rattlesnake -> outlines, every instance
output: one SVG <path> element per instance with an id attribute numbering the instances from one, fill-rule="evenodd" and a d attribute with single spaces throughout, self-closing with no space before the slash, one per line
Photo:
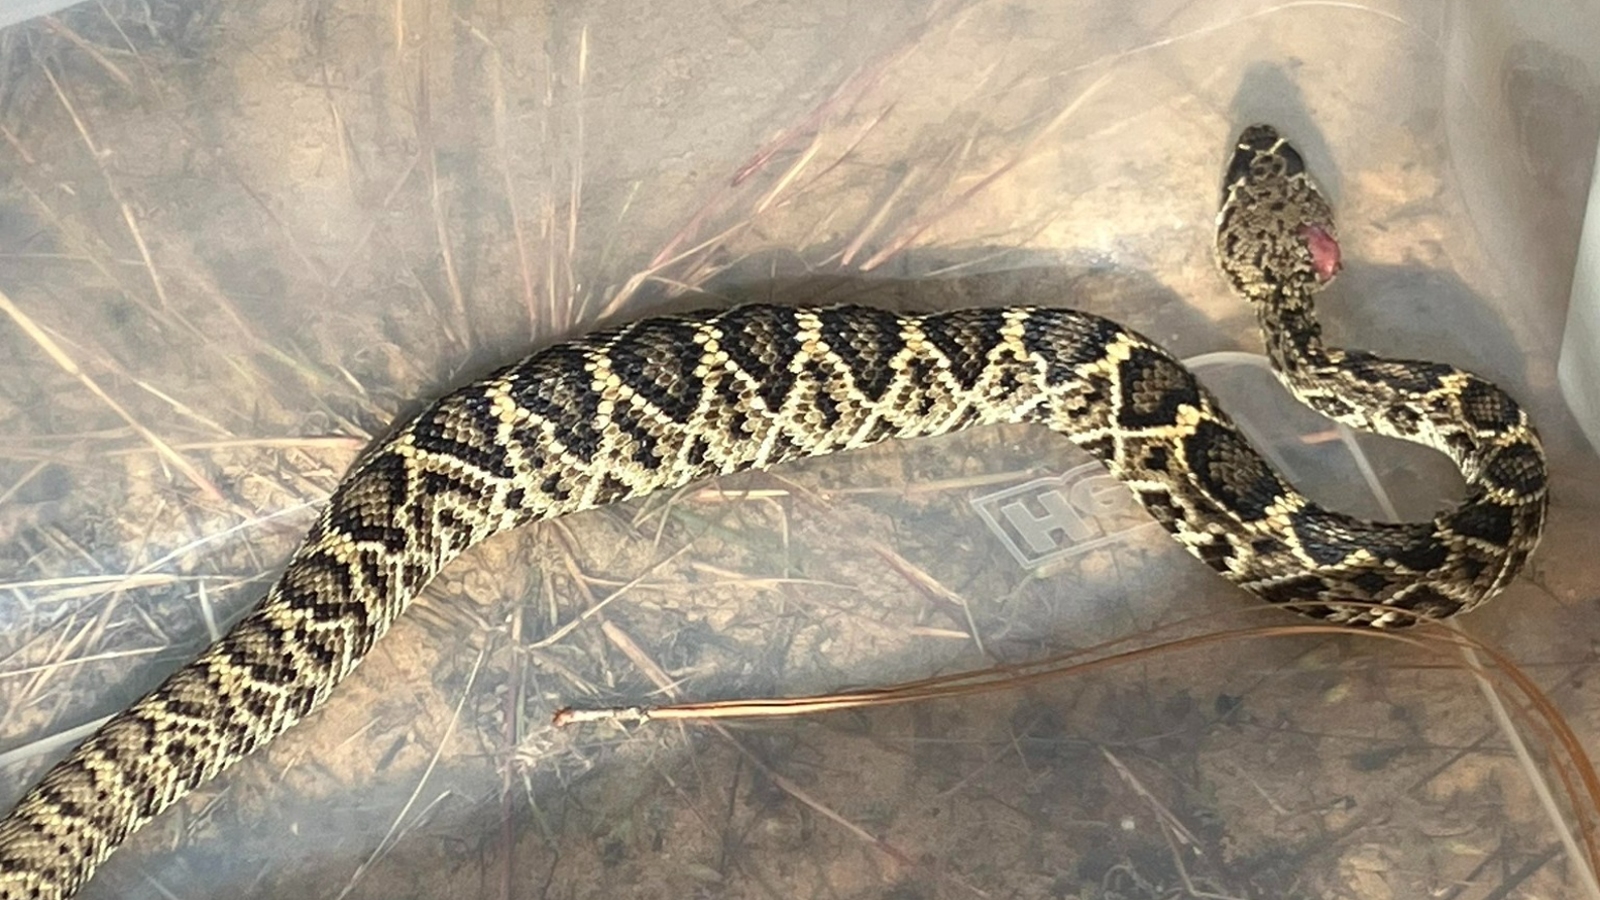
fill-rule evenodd
<path id="1" fill-rule="evenodd" d="M 1183 546 L 1235 584 L 1267 601 L 1337 622 L 1385 627 L 1470 609 L 1503 588 L 1538 541 L 1547 504 L 1542 447 L 1520 406 L 1488 381 L 1447 365 L 1389 360 L 1323 345 L 1311 299 L 1341 266 L 1331 212 L 1296 151 L 1267 126 L 1252 126 L 1241 135 L 1229 161 L 1217 226 L 1217 259 L 1230 284 L 1255 307 L 1273 366 L 1300 400 L 1341 423 L 1435 447 L 1456 462 L 1467 482 L 1465 501 L 1425 523 L 1374 523 L 1332 512 L 1295 491 L 1268 467 L 1188 370 L 1160 347 L 1110 320 L 1067 309 L 1019 307 L 902 315 L 857 306 L 805 309 L 758 306 L 650 319 L 551 347 L 447 396 L 390 433 L 357 461 L 261 605 L 200 657 L 106 724 L 53 769 L 0 824 L 0 900 L 68 897 L 142 823 L 318 707 L 442 567 L 471 546 L 504 529 L 686 484 L 699 478 L 983 424 L 1029 422 L 1050 426 L 1099 459 Z"/>

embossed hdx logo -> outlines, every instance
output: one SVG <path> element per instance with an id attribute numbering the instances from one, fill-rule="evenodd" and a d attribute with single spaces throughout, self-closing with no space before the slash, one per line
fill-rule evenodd
<path id="1" fill-rule="evenodd" d="M 1032 569 L 1126 538 L 1131 531 L 1155 524 L 1134 499 L 1132 493 L 1098 464 L 1089 463 L 1057 476 L 1037 479 L 971 500 L 976 510 L 1022 566 Z"/>

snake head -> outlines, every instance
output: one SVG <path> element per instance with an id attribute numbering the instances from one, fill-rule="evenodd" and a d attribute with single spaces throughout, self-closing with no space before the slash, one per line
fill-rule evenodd
<path id="1" fill-rule="evenodd" d="M 1252 125 L 1240 135 L 1229 162 L 1223 186 L 1223 198 L 1217 221 L 1216 248 L 1218 263 L 1236 291 L 1250 299 L 1282 298 L 1287 293 L 1307 296 L 1335 277 L 1342 264 L 1331 208 L 1311 178 L 1298 151 L 1269 125 Z"/>

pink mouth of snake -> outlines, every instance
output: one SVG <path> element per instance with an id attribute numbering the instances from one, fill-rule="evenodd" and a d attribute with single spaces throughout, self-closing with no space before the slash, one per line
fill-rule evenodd
<path id="1" fill-rule="evenodd" d="M 1342 265 L 1340 248 L 1338 242 L 1327 230 L 1315 225 L 1305 225 L 1300 230 L 1300 235 L 1304 239 L 1311 254 L 1314 268 L 1320 282 L 1327 282 L 1341 269 Z"/>

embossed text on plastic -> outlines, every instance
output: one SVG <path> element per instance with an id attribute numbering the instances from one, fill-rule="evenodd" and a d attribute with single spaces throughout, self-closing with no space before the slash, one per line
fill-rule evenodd
<path id="1" fill-rule="evenodd" d="M 1124 538 L 1133 530 L 1156 524 L 1137 504 L 1130 491 L 1096 463 L 1077 467 L 1059 476 L 1041 478 L 972 499 L 976 510 L 1022 566 L 1033 569 Z"/>

